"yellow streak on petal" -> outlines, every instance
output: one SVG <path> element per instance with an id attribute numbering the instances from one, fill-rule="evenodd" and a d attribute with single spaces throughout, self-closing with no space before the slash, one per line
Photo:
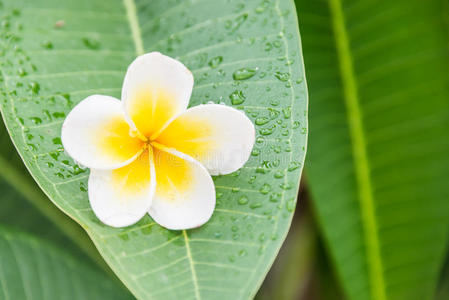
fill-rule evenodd
<path id="1" fill-rule="evenodd" d="M 138 158 L 128 165 L 118 169 L 112 171 L 112 177 L 114 186 L 116 190 L 120 192 L 122 196 L 131 195 L 136 195 L 147 192 L 150 184 L 150 169 L 149 152 L 147 148 Z"/>
<path id="2" fill-rule="evenodd" d="M 122 116 L 118 116 L 106 123 L 93 133 L 92 138 L 97 144 L 100 151 L 99 155 L 105 155 L 114 160 L 125 161 L 131 158 L 143 149 L 145 143 L 139 139 L 130 136 L 130 128 Z"/>
<path id="3" fill-rule="evenodd" d="M 159 131 L 167 122 L 170 119 L 178 113 L 179 107 L 176 105 L 174 96 L 169 92 L 163 88 L 145 87 L 137 90 L 130 102 L 129 113 L 132 120 L 141 134 L 148 138 L 153 134 Z"/>
<path id="4" fill-rule="evenodd" d="M 213 150 L 219 146 L 219 139 L 218 132 L 213 124 L 206 118 L 195 118 L 187 116 L 180 116 L 173 121 L 167 128 L 163 130 L 161 134 L 157 137 L 156 141 L 164 146 L 173 148 L 194 158 L 201 161 L 204 156 L 213 154 Z"/>
<path id="5" fill-rule="evenodd" d="M 154 151 L 154 160 L 156 172 L 156 193 L 161 197 L 167 200 L 172 201 L 182 198 L 191 188 L 194 183 L 194 180 L 192 170 L 187 161 L 176 156 L 153 147 Z"/>

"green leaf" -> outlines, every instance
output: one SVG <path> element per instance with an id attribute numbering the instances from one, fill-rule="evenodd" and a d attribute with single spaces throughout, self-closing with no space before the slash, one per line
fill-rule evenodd
<path id="1" fill-rule="evenodd" d="M 311 115 L 312 129 L 310 143 L 308 177 L 318 218 L 348 299 L 430 299 L 433 295 L 448 238 L 449 216 L 447 175 L 449 168 L 449 79 L 447 72 L 449 66 L 447 25 L 443 16 L 444 6 L 442 1 L 367 1 L 315 1 L 297 0 L 313 108 Z"/>
<path id="2" fill-rule="evenodd" d="M 297 191 L 304 158 L 307 130 L 307 97 L 295 10 L 291 1 L 235 2 L 226 0 L 214 1 L 106 1 L 100 0 L 78 1 L 61 0 L 29 1 L 7 0 L 2 11 L 1 48 L 2 92 L 2 113 L 14 143 L 36 181 L 57 206 L 83 226 L 107 262 L 137 298 L 181 299 L 246 299 L 253 296 L 274 259 L 286 235 L 296 202 Z M 244 111 L 257 124 L 257 142 L 251 158 L 244 168 L 233 174 L 214 178 L 217 192 L 217 207 L 211 220 L 199 229 L 179 232 L 164 230 L 147 217 L 132 227 L 116 229 L 103 225 L 91 211 L 86 194 L 88 171 L 76 165 L 63 151 L 60 141 L 60 128 L 64 118 L 74 105 L 90 94 L 98 93 L 119 97 L 121 85 L 126 68 L 136 55 L 155 50 L 179 59 L 191 69 L 196 80 L 190 106 L 210 101 L 229 104 Z M 242 72 L 242 67 L 256 71 Z"/>
<path id="3" fill-rule="evenodd" d="M 0 211 L 0 224 L 5 225 L 23 230 L 55 243 L 67 246 L 67 250 L 76 255 L 81 255 L 81 252 L 79 248 L 73 244 L 71 240 L 59 230 L 58 226 L 52 223 L 46 218 L 16 191 L 9 186 L 5 181 L 0 179 L 0 201 L 2 204 L 2 208 Z"/>
<path id="4" fill-rule="evenodd" d="M 49 246 L 47 242 L 19 232 L 0 228 L 0 294 L 2 299 L 120 299 L 130 299 L 130 295 L 116 286 L 116 282 L 91 268 L 81 261 L 76 260 L 59 249 Z"/>
<path id="5" fill-rule="evenodd" d="M 0 142 L 2 146 L 0 150 L 0 189 L 1 193 L 0 198 L 2 205 L 0 212 L 0 224 L 14 227 L 54 242 L 62 246 L 68 251 L 75 255 L 85 258 L 86 254 L 101 266 L 109 271 L 89 238 L 82 228 L 53 205 L 34 182 L 32 178 L 28 175 L 25 167 L 17 152 L 12 144 L 9 136 L 2 122 L 0 125 Z"/>

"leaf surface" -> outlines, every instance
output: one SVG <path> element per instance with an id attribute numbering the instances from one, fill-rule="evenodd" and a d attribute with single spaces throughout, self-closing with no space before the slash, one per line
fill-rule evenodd
<path id="1" fill-rule="evenodd" d="M 2 205 L 0 212 L 0 224 L 10 226 L 35 235 L 63 246 L 68 251 L 75 255 L 86 258 L 83 254 L 87 254 L 102 267 L 108 269 L 87 235 L 79 225 L 68 217 L 50 202 L 43 192 L 39 188 L 28 173 L 23 163 L 14 147 L 3 123 L 0 128 L 0 142 L 2 146 L 0 150 L 0 189 L 1 193 L 0 198 Z"/>
<path id="2" fill-rule="evenodd" d="M 38 2 L 9 0 L 4 2 L 2 21 L 9 23 L 2 30 L 2 70 L 3 92 L 2 113 L 15 145 L 35 179 L 55 204 L 84 227 L 107 262 L 137 298 L 178 299 L 248 299 L 255 294 L 284 239 L 295 207 L 298 187 L 305 153 L 307 129 L 307 97 L 297 23 L 294 6 L 290 1 L 237 2 L 231 1 L 109 1 L 95 0 L 75 1 L 47 0 Z M 217 194 L 217 207 L 211 220 L 199 229 L 178 232 L 165 230 L 146 217 L 132 227 L 116 229 L 103 225 L 91 211 L 86 194 L 88 171 L 75 164 L 63 151 L 60 139 L 60 126 L 70 109 L 89 94 L 104 94 L 119 97 L 123 76 L 128 65 L 139 53 L 157 51 L 179 59 L 192 70 L 196 80 L 190 106 L 211 101 L 231 105 L 244 111 L 257 125 L 257 142 L 249 162 L 237 173 L 214 178 Z"/>
<path id="3" fill-rule="evenodd" d="M 302 30 L 312 105 L 309 166 L 307 171 L 317 215 L 344 289 L 349 299 L 432 299 L 448 237 L 449 207 L 447 203 L 449 192 L 447 181 L 449 173 L 449 78 L 447 74 L 449 63 L 447 25 L 442 12 L 446 10 L 442 1 L 341 1 L 337 0 L 313 1 L 297 0 L 299 19 Z"/>

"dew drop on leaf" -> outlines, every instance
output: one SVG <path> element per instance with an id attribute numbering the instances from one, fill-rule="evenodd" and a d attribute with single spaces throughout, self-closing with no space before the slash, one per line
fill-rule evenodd
<path id="1" fill-rule="evenodd" d="M 290 212 L 293 212 L 295 208 L 295 203 L 293 199 L 292 199 L 288 201 L 287 201 L 286 205 L 286 209 Z"/>
<path id="2" fill-rule="evenodd" d="M 217 68 L 222 62 L 223 61 L 223 57 L 221 56 L 217 56 L 213 58 L 208 62 L 208 65 L 212 68 Z"/>
<path id="3" fill-rule="evenodd" d="M 276 127 L 276 126 L 274 123 L 273 126 L 266 128 L 261 129 L 259 130 L 260 134 L 265 135 L 271 135 Z"/>
<path id="4" fill-rule="evenodd" d="M 100 47 L 100 42 L 97 40 L 85 37 L 81 39 L 83 43 L 87 48 L 94 50 L 98 50 Z"/>
<path id="5" fill-rule="evenodd" d="M 29 85 L 29 89 L 35 94 L 38 94 L 40 90 L 40 86 L 39 83 L 35 82 L 31 82 Z"/>
<path id="6" fill-rule="evenodd" d="M 288 169 L 287 170 L 291 172 L 292 171 L 296 170 L 297 169 L 301 166 L 301 163 L 297 161 L 291 161 L 288 166 Z"/>
<path id="7" fill-rule="evenodd" d="M 262 203 L 258 202 L 256 203 L 252 203 L 250 206 L 251 209 L 256 209 L 262 207 Z"/>
<path id="8" fill-rule="evenodd" d="M 249 201 L 247 196 L 241 196 L 238 200 L 238 204 L 240 205 L 244 205 L 248 203 L 248 201 Z"/>
<path id="9" fill-rule="evenodd" d="M 270 120 L 269 118 L 264 116 L 265 117 L 260 117 L 255 120 L 255 124 L 261 126 L 259 125 L 263 125 L 269 122 Z"/>
<path id="10" fill-rule="evenodd" d="M 27 74 L 26 70 L 22 68 L 18 68 L 18 71 L 17 72 L 20 77 L 23 77 L 27 75 Z"/>
<path id="11" fill-rule="evenodd" d="M 239 90 L 235 90 L 234 92 L 230 94 L 229 98 L 231 99 L 231 103 L 234 105 L 238 105 L 243 103 L 245 101 L 246 97 L 243 93 L 243 92 Z"/>
<path id="12" fill-rule="evenodd" d="M 33 117 L 31 118 L 30 118 L 33 123 L 37 125 L 42 123 L 42 119 L 38 117 Z"/>
<path id="13" fill-rule="evenodd" d="M 289 80 L 291 75 L 287 72 L 282 72 L 279 71 L 275 72 L 274 76 L 279 80 L 283 82 L 285 82 Z"/>
<path id="14" fill-rule="evenodd" d="M 41 42 L 43 43 L 41 44 L 43 48 L 48 49 L 53 49 L 53 45 L 52 42 L 48 41 L 43 41 L 45 42 Z"/>
<path id="15" fill-rule="evenodd" d="M 257 73 L 258 69 L 257 67 L 255 68 L 242 68 L 235 71 L 234 71 L 233 75 L 233 79 L 236 80 L 244 80 L 248 79 L 252 77 Z"/>
<path id="16" fill-rule="evenodd" d="M 265 183 L 266 184 L 263 184 L 259 191 L 260 193 L 266 195 L 264 194 L 268 194 L 271 190 L 271 186 L 269 184 Z"/>
<path id="17" fill-rule="evenodd" d="M 277 170 L 274 174 L 274 178 L 279 179 L 283 178 L 285 175 L 283 171 L 278 170 L 278 172 Z"/>

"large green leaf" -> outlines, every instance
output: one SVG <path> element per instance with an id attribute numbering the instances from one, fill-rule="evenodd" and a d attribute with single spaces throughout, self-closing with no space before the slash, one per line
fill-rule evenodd
<path id="1" fill-rule="evenodd" d="M 5 181 L 0 179 L 0 201 L 2 205 L 0 212 L 0 224 L 17 228 L 39 236 L 44 239 L 53 241 L 55 243 L 67 246 L 67 250 L 76 255 L 80 255 L 81 253 L 79 248 L 74 245 L 70 239 L 60 231 L 57 225 L 52 223 L 46 218 L 16 191 L 8 185 Z"/>
<path id="2" fill-rule="evenodd" d="M 130 299 L 130 295 L 118 287 L 115 281 L 96 271 L 81 261 L 77 260 L 58 249 L 41 240 L 19 232 L 0 228 L 0 298 L 7 299 Z"/>
<path id="3" fill-rule="evenodd" d="M 444 18 L 445 7 L 442 1 L 380 1 L 298 0 L 299 21 L 302 29 L 311 100 L 313 105 L 308 176 L 319 220 L 344 288 L 349 299 L 430 299 L 433 295 L 448 236 L 449 207 L 448 203 L 449 187 L 447 180 L 449 173 L 449 84 L 448 69 L 449 65 L 447 25 Z"/>
<path id="4" fill-rule="evenodd" d="M 109 265 L 137 297 L 165 299 L 226 299 L 249 298 L 254 295 L 285 238 L 296 202 L 299 179 L 304 159 L 307 128 L 307 98 L 295 8 L 291 1 L 235 2 L 226 0 L 214 1 L 123 1 L 84 0 L 76 1 L 46 0 L 41 1 L 9 0 L 4 2 L 2 10 L 2 66 L 3 92 L 2 113 L 15 145 L 35 179 L 56 205 L 84 227 Z M 127 66 L 137 54 L 155 50 L 176 57 L 188 66 L 194 74 L 196 81 L 190 105 L 211 101 L 225 103 L 245 111 L 257 125 L 257 142 L 250 161 L 240 170 L 232 175 L 216 177 L 217 207 L 211 220 L 199 229 L 178 232 L 165 230 L 146 217 L 134 226 L 123 229 L 113 229 L 99 222 L 89 207 L 86 190 L 88 171 L 78 166 L 62 151 L 60 140 L 60 127 L 65 116 L 74 105 L 90 94 L 99 93 L 119 97 L 122 80 Z M 233 80 L 235 71 L 242 68 L 252 69 L 253 77 L 242 80 Z"/>
<path id="5" fill-rule="evenodd" d="M 29 174 L 27 174 L 26 169 L 23 163 L 14 147 L 3 123 L 0 123 L 0 142 L 2 146 L 0 150 L 0 201 L 2 205 L 0 212 L 0 224 L 17 228 L 36 235 L 64 246 L 65 249 L 78 256 L 86 258 L 83 254 L 87 254 L 103 267 L 107 269 L 102 259 L 87 235 L 79 225 L 68 217 L 52 204 L 35 183 Z"/>

